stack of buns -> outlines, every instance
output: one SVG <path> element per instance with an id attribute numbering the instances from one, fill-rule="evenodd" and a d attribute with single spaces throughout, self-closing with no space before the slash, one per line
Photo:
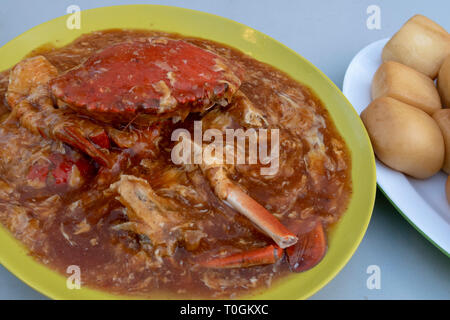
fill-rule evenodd
<path id="1" fill-rule="evenodd" d="M 433 21 L 421 15 L 416 15 L 406 22 L 402 27 L 389 41 L 384 48 L 382 54 L 383 63 L 375 73 L 372 84 L 372 103 L 362 112 L 361 117 L 368 131 L 377 157 L 389 167 L 419 179 L 425 179 L 432 176 L 442 169 L 445 173 L 450 174 L 450 34 L 443 28 Z M 447 198 L 450 204 L 450 175 L 447 180 L 446 189 Z"/>

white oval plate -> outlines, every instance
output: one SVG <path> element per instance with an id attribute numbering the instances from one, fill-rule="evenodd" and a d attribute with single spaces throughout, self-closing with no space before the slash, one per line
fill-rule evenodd
<path id="1" fill-rule="evenodd" d="M 402 215 L 420 232 L 443 252 L 450 257 L 450 207 L 446 200 L 445 191 L 445 183 L 447 176 L 444 172 L 440 172 L 428 180 L 417 180 L 389 168 L 377 160 L 376 165 L 378 186 Z M 388 39 L 384 39 L 372 43 L 364 48 L 354 57 L 346 71 L 343 86 L 343 92 L 359 114 L 366 108 L 371 101 L 371 84 L 373 76 L 382 62 L 381 57 L 382 50 Z"/>

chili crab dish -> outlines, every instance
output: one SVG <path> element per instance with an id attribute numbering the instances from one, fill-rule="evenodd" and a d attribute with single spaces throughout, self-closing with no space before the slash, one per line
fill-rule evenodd
<path id="1" fill-rule="evenodd" d="M 346 210 L 352 191 L 350 153 L 321 102 L 310 89 L 277 69 L 254 59 L 231 47 L 207 40 L 160 32 L 137 30 L 106 30 L 86 34 L 65 47 L 38 49 L 0 76 L 0 148 L 0 220 L 37 260 L 62 273 L 70 266 L 79 266 L 82 276 L 82 284 L 114 293 L 151 297 L 156 292 L 164 290 L 180 297 L 234 297 L 268 287 L 288 273 L 306 271 L 320 262 L 327 250 L 327 233 Z M 207 152 L 214 141 L 214 152 Z"/>

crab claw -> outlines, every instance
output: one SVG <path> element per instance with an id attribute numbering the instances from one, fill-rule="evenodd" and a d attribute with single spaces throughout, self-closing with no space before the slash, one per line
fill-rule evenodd
<path id="1" fill-rule="evenodd" d="M 238 268 L 249 267 L 253 266 L 260 265 L 272 264 L 279 260 L 283 257 L 283 249 L 275 245 L 269 245 L 269 246 L 245 252 L 238 253 L 223 257 L 212 259 L 205 262 L 198 263 L 203 267 L 208 268 L 215 268 L 219 269 L 224 268 Z"/>
<path id="2" fill-rule="evenodd" d="M 21 125 L 34 133 L 39 134 L 43 137 L 64 142 L 82 151 L 93 158 L 103 166 L 112 167 L 112 162 L 108 157 L 101 149 L 107 149 L 109 145 L 108 137 L 102 127 L 95 124 L 90 121 L 80 118 L 71 112 L 61 109 L 55 109 L 53 105 L 53 100 L 49 90 L 48 83 L 50 80 L 57 76 L 58 71 L 44 56 L 37 56 L 24 60 L 18 64 L 12 69 L 6 97 L 9 105 L 12 109 L 11 118 L 19 120 Z"/>
<path id="3" fill-rule="evenodd" d="M 268 236 L 281 248 L 286 248 L 293 245 L 298 241 L 297 237 L 284 226 L 279 220 L 245 192 L 228 177 L 227 170 L 221 159 L 215 158 L 214 155 L 209 157 L 204 157 L 199 166 L 201 170 L 213 188 L 215 194 L 222 200 L 237 211 L 248 218 L 257 227 Z M 195 154 L 202 154 L 202 146 L 186 137 L 188 144 Z M 182 159 L 172 159 L 179 163 L 184 163 Z M 174 152 L 171 156 L 176 157 L 178 153 Z M 184 165 L 190 165 L 188 162 Z"/>
<path id="4" fill-rule="evenodd" d="M 245 216 L 257 226 L 260 230 L 271 238 L 277 245 L 283 249 L 293 245 L 297 242 L 297 237 L 284 226 L 279 220 L 245 192 L 237 185 L 229 179 L 223 166 L 208 165 L 202 164 L 201 168 L 205 175 L 209 180 L 217 196 L 223 200 L 237 211 Z"/>
<path id="5" fill-rule="evenodd" d="M 306 234 L 300 235 L 297 244 L 286 249 L 286 252 L 291 271 L 296 272 L 300 272 L 308 270 L 318 264 L 324 256 L 327 249 L 327 246 L 325 234 L 323 226 L 321 222 L 317 222 L 314 228 Z"/>
<path id="6" fill-rule="evenodd" d="M 218 269 L 227 268 L 238 268 L 269 264 L 273 264 L 282 258 L 285 250 L 290 268 L 292 272 L 302 272 L 312 268 L 319 263 L 325 254 L 326 250 L 326 244 L 325 233 L 321 222 L 317 222 L 313 229 L 307 233 L 299 236 L 299 241 L 294 245 L 289 247 L 284 250 L 276 245 L 270 245 L 266 247 L 212 259 L 205 262 L 200 262 L 199 265 L 206 268 L 214 268 Z"/>
<path id="7" fill-rule="evenodd" d="M 286 248 L 294 245 L 297 241 L 297 237 L 286 228 L 280 221 L 246 193 L 239 187 L 228 180 L 228 182 L 225 190 L 221 190 L 218 192 L 227 194 L 224 198 L 233 208 L 248 218 L 265 233 L 275 241 L 279 247 Z"/>

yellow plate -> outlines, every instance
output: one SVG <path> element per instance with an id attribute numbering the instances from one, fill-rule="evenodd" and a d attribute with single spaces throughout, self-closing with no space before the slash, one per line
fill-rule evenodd
<path id="1" fill-rule="evenodd" d="M 97 30 L 113 28 L 131 28 L 160 30 L 209 39 L 230 45 L 259 60 L 267 63 L 287 73 L 295 79 L 310 87 L 324 103 L 341 134 L 351 150 L 352 162 L 353 194 L 347 211 L 329 236 L 329 249 L 323 260 L 315 268 L 303 273 L 290 275 L 273 284 L 270 288 L 251 296 L 242 298 L 279 299 L 304 299 L 315 293 L 333 278 L 343 267 L 355 251 L 363 237 L 369 223 L 374 203 L 376 186 L 374 156 L 368 136 L 356 112 L 337 87 L 320 71 L 304 58 L 275 40 L 249 27 L 221 17 L 196 11 L 173 7 L 146 5 L 130 5 L 99 8 L 81 12 L 81 29 L 70 30 L 66 26 L 67 16 L 60 17 L 35 27 L 19 36 L 0 48 L 0 70 L 9 69 L 32 50 L 46 43 L 52 43 L 58 46 L 67 44 L 82 34 Z M 128 298 L 86 288 L 70 290 L 66 286 L 66 277 L 55 272 L 37 262 L 27 254 L 27 250 L 4 228 L 0 226 L 0 262 L 19 278 L 35 289 L 52 298 L 59 299 L 107 299 Z M 170 298 L 170 294 L 162 293 L 153 298 Z"/>

